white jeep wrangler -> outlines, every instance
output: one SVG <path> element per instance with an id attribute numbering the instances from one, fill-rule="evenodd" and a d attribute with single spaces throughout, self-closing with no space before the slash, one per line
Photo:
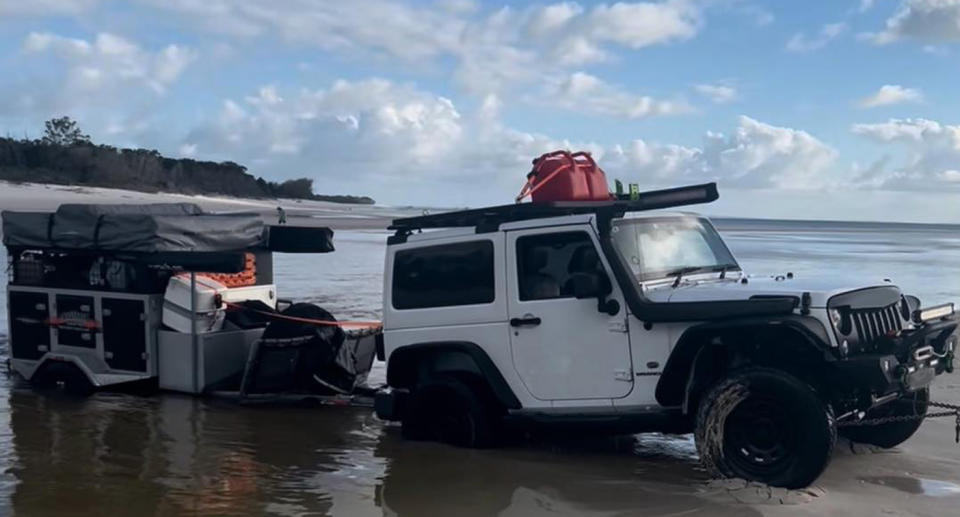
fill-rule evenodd
<path id="1" fill-rule="evenodd" d="M 626 201 L 511 205 L 395 220 L 386 256 L 384 292 L 384 332 L 380 358 L 387 360 L 387 387 L 375 399 L 379 418 L 401 421 L 404 437 L 437 440 L 472 448 L 492 445 L 503 422 L 570 427 L 601 432 L 693 432 L 702 462 L 715 475 L 746 478 L 784 487 L 803 487 L 815 480 L 828 464 L 840 423 L 884 416 L 926 414 L 929 384 L 937 374 L 952 370 L 957 325 L 952 304 L 921 310 L 918 301 L 887 282 L 874 285 L 813 285 L 789 274 L 774 278 L 747 278 L 709 220 L 695 214 L 640 211 L 716 200 L 714 183 L 642 194 L 638 200 Z M 872 426 L 839 428 L 851 439 L 890 448 L 911 437 L 922 421 L 918 418 Z"/>

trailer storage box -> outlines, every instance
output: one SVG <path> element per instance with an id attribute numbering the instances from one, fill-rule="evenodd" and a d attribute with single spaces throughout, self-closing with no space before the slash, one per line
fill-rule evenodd
<path id="1" fill-rule="evenodd" d="M 97 386 L 146 379 L 156 374 L 156 330 L 160 325 L 161 296 L 88 290 L 62 289 L 27 286 L 9 286 L 8 292 L 9 299 L 11 366 L 27 379 L 33 378 L 44 356 L 71 363 L 73 358 L 83 358 L 82 364 L 77 364 Z"/>
<path id="2" fill-rule="evenodd" d="M 239 384 L 246 365 L 251 346 L 263 332 L 262 328 L 225 331 L 196 335 L 196 348 L 194 348 L 193 335 L 167 330 L 160 330 L 158 347 L 159 387 L 163 389 L 198 394 L 217 389 L 236 388 Z"/>

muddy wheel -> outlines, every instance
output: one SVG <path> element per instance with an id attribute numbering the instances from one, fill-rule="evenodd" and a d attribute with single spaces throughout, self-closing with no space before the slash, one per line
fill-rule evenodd
<path id="1" fill-rule="evenodd" d="M 854 426 L 841 428 L 840 435 L 854 442 L 869 444 L 884 448 L 892 448 L 906 441 L 918 430 L 924 420 L 919 419 L 895 422 L 871 426 Z M 865 418 L 869 419 L 899 416 L 921 416 L 926 415 L 929 403 L 929 392 L 928 387 L 915 392 L 911 395 L 883 405 L 867 413 Z"/>
<path id="2" fill-rule="evenodd" d="M 489 404 L 478 394 L 476 389 L 457 379 L 444 377 L 427 381 L 417 386 L 411 395 L 402 420 L 402 434 L 406 439 L 436 441 L 460 447 L 473 448 L 483 448 L 491 446 L 494 440 L 495 416 Z"/>
<path id="3" fill-rule="evenodd" d="M 86 376 L 83 371 L 73 364 L 61 362 L 47 362 L 31 379 L 32 384 L 40 390 L 57 390 L 70 395 L 85 397 L 90 395 L 95 391 L 95 387 Z"/>
<path id="4" fill-rule="evenodd" d="M 737 477 L 787 488 L 801 488 L 809 485 L 821 474 L 829 462 L 836 439 L 836 425 L 830 409 L 810 386 L 786 372 L 764 368 L 753 368 L 735 374 L 713 386 L 701 401 L 697 415 L 695 438 L 701 461 L 711 474 L 722 477 Z"/>

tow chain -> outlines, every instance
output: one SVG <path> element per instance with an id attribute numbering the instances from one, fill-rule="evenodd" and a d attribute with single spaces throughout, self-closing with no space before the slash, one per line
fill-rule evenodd
<path id="1" fill-rule="evenodd" d="M 869 426 L 892 423 L 943 417 L 955 417 L 955 442 L 960 444 L 960 405 L 928 401 L 927 406 L 947 409 L 950 411 L 944 411 L 922 414 L 924 415 L 902 415 L 874 418 L 870 419 L 850 420 L 837 423 L 838 427 Z"/>

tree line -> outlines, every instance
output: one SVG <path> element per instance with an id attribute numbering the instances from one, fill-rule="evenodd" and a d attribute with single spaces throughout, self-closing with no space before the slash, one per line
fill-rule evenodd
<path id="1" fill-rule="evenodd" d="M 79 127 L 77 123 L 68 117 L 60 117 L 46 121 L 43 136 L 38 139 L 26 139 L 0 138 L 0 181 L 27 182 L 117 188 L 150 192 L 167 192 L 261 198 L 289 198 L 367 204 L 373 204 L 374 200 L 365 196 L 335 195 L 319 195 L 314 192 L 312 178 L 300 178 L 275 182 L 251 175 L 244 166 L 230 161 L 219 162 L 166 158 L 156 150 L 138 149 L 119 149 L 110 145 L 96 144 Z"/>

